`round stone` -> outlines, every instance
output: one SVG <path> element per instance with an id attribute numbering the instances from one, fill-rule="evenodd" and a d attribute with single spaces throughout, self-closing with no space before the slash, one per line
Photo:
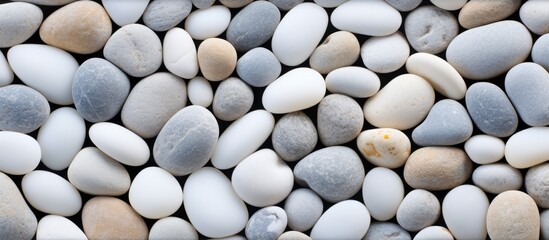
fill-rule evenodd
<path id="1" fill-rule="evenodd" d="M 192 104 L 201 106 L 207 108 L 212 104 L 214 94 L 211 86 L 208 80 L 202 77 L 195 77 L 190 80 L 188 84 L 188 90 L 187 94 L 189 99 Z"/>
<path id="2" fill-rule="evenodd" d="M 444 198 L 442 205 L 442 214 L 445 222 L 452 234 L 457 239 L 486 239 L 487 234 L 486 227 L 486 215 L 489 205 L 489 200 L 485 193 L 479 188 L 475 186 L 466 184 L 457 187 L 448 192 Z"/>
<path id="3" fill-rule="evenodd" d="M 319 139 L 326 146 L 330 146 L 343 144 L 351 141 L 359 135 L 362 129 L 364 123 L 364 119 L 362 109 L 355 100 L 347 96 L 339 94 L 332 94 L 327 96 L 319 103 L 317 113 L 317 124 Z"/>
<path id="4" fill-rule="evenodd" d="M 269 206 L 261 209 L 255 212 L 250 218 L 246 226 L 245 231 L 246 237 L 249 239 L 255 239 L 276 240 L 284 231 L 286 227 L 287 223 L 287 217 L 285 212 L 282 208 L 275 206 Z"/>
<path id="5" fill-rule="evenodd" d="M 544 143 L 549 139 L 549 127 L 531 127 L 513 134 L 507 141 L 505 147 L 505 158 L 508 163 L 515 168 L 521 169 L 528 168 L 546 162 L 549 158 L 549 149 L 546 148 Z"/>
<path id="6" fill-rule="evenodd" d="M 486 192 L 494 194 L 498 194 L 506 191 L 513 190 L 519 190 L 523 183 L 523 177 L 520 171 L 514 168 L 507 164 L 501 163 L 496 163 L 494 164 L 489 164 L 480 166 L 475 169 L 472 175 L 472 179 L 474 184 Z M 539 187 L 535 185 L 529 185 L 534 188 L 538 189 Z M 527 190 L 528 189 L 528 185 L 526 185 Z M 538 182 L 533 184 L 539 184 Z"/>
<path id="7" fill-rule="evenodd" d="M 20 175 L 30 173 L 39 165 L 41 157 L 41 147 L 35 139 L 28 135 L 22 133 L 9 131 L 0 131 L 0 154 L 2 157 L 0 160 L 0 170 L 1 172 L 13 175 Z"/>
<path id="8" fill-rule="evenodd" d="M 441 212 L 441 206 L 439 200 L 430 192 L 419 188 L 408 193 L 403 200 L 398 209 L 396 216 L 399 225 L 406 229 L 406 230 L 415 232 L 432 225 L 439 219 Z"/>
<path id="9" fill-rule="evenodd" d="M 540 215 L 535 202 L 529 195 L 521 191 L 511 190 L 502 193 L 496 196 L 492 201 L 488 209 L 486 220 L 488 234 L 491 239 L 539 239 L 540 231 Z"/>
<path id="10" fill-rule="evenodd" d="M 380 167 L 376 167 L 366 174 L 362 188 L 362 193 L 365 205 L 369 210 L 371 217 L 379 221 L 387 221 L 395 216 L 398 208 L 404 197 L 404 186 L 400 177 L 393 171 L 389 169 Z"/>
<path id="11" fill-rule="evenodd" d="M 293 230 L 303 232 L 307 231 L 313 227 L 322 214 L 323 210 L 323 203 L 321 198 L 313 191 L 307 188 L 301 188 L 291 192 L 289 196 L 285 199 L 284 209 L 287 215 L 288 221 L 288 227 Z"/>
<path id="12" fill-rule="evenodd" d="M 412 240 L 411 235 L 403 228 L 397 224 L 390 222 L 375 222 L 370 225 L 366 234 L 362 239 L 363 240 Z"/>
<path id="13" fill-rule="evenodd" d="M 280 237 L 276 240 L 312 240 L 310 237 L 305 234 L 301 232 L 295 231 L 288 231 L 279 236 Z"/>
<path id="14" fill-rule="evenodd" d="M 506 18 L 510 16 L 520 8 L 522 1 L 520 0 L 471 0 L 464 5 L 461 9 L 459 13 L 459 22 L 461 26 L 468 29 L 496 22 Z"/>
<path id="15" fill-rule="evenodd" d="M 181 28 L 174 27 L 165 34 L 163 42 L 163 62 L 168 71 L 184 79 L 191 79 L 195 77 L 199 70 L 196 47 L 194 42 L 188 32 Z"/>
<path id="16" fill-rule="evenodd" d="M 3 16 L 0 20 L 0 48 L 5 48 L 14 46 L 23 43 L 33 35 L 37 31 L 41 24 L 43 19 L 43 14 L 41 9 L 34 5 L 29 3 L 15 2 L 11 3 L 0 4 L 0 16 Z"/>
<path id="17" fill-rule="evenodd" d="M 357 147 L 363 157 L 371 163 L 378 167 L 395 168 L 402 167 L 410 155 L 411 149 L 411 144 L 409 138 L 402 132 L 398 130 L 389 128 L 380 128 L 376 129 L 372 129 L 361 132 L 357 139 Z"/>
<path id="18" fill-rule="evenodd" d="M 503 158 L 505 153 L 505 143 L 499 138 L 487 135 L 475 135 L 465 142 L 464 149 L 472 161 L 478 164 L 487 164 L 496 162 Z"/>
<path id="19" fill-rule="evenodd" d="M 437 54 L 445 50 L 453 39 L 459 34 L 459 25 L 457 19 L 452 13 L 434 6 L 425 6 L 416 9 L 408 14 L 405 21 L 405 30 L 406 36 L 411 45 L 416 51 L 429 53 L 433 54 Z"/>
<path id="20" fill-rule="evenodd" d="M 210 38 L 201 43 L 198 49 L 198 60 L 201 72 L 205 78 L 211 81 L 218 81 L 223 80 L 230 76 L 236 67 L 237 57 L 235 48 L 227 41 L 219 38 Z"/>
<path id="21" fill-rule="evenodd" d="M 281 10 L 284 11 L 288 11 L 299 4 L 304 2 L 304 0 L 270 0 L 268 1 L 272 3 L 276 6 Z"/>
<path id="22" fill-rule="evenodd" d="M 399 32 L 396 32 L 390 35 L 378 37 L 372 37 L 365 41 L 361 48 L 361 57 L 364 64 L 368 69 L 378 73 L 388 73 L 393 72 L 401 68 L 406 62 L 410 54 L 410 49 L 407 41 L 403 34 Z"/>
<path id="23" fill-rule="evenodd" d="M 0 116 L 3 116 L 0 120 L 0 130 L 7 131 L 14 131 L 24 133 L 30 133 L 37 129 L 45 123 L 50 114 L 50 107 L 48 102 L 44 96 L 35 90 L 23 85 L 16 84 L 3 87 L 0 88 Z"/>
<path id="24" fill-rule="evenodd" d="M 279 77 L 281 72 L 281 64 L 273 53 L 269 50 L 265 48 L 259 47 L 248 51 L 242 56 L 237 60 L 236 70 L 239 77 L 248 84 L 255 87 L 264 87 L 268 85 Z"/>
<path id="25" fill-rule="evenodd" d="M 225 121 L 233 121 L 245 115 L 252 107 L 254 100 L 254 93 L 250 86 L 249 86 L 241 80 L 235 77 L 232 77 L 221 82 L 218 86 L 214 95 L 212 107 L 214 115 L 219 119 Z"/>
<path id="26" fill-rule="evenodd" d="M 191 0 L 155 0 L 150 3 L 145 10 L 142 17 L 145 25 L 151 29 L 155 31 L 166 31 L 176 26 L 184 20 L 190 13 L 192 8 L 192 4 Z"/>
<path id="27" fill-rule="evenodd" d="M 529 169 L 525 176 L 524 183 L 526 190 L 528 194 L 536 203 L 540 208 L 549 208 L 549 187 L 545 186 L 545 182 L 549 175 L 549 164 L 540 164 Z"/>
<path id="28" fill-rule="evenodd" d="M 192 11 L 190 15 L 185 20 L 184 28 L 190 35 L 193 39 L 198 40 L 203 40 L 216 37 L 223 33 L 227 28 L 230 23 L 231 19 L 231 14 L 230 10 L 226 7 L 221 5 L 216 5 Z"/>
<path id="29" fill-rule="evenodd" d="M 49 214 L 64 216 L 70 216 L 74 215 L 80 211 L 82 206 L 82 201 L 80 193 L 78 191 L 71 183 L 60 176 L 51 172 L 40 170 L 36 170 L 25 175 L 21 181 L 21 189 L 26 199 L 32 207 L 40 211 Z"/>
<path id="30" fill-rule="evenodd" d="M 549 16 L 548 18 L 549 10 L 549 4 L 545 1 L 541 1 L 532 1 L 524 2 L 520 8 L 520 13 L 519 11 L 521 21 L 534 33 L 538 35 L 542 35 L 548 33 L 549 33 Z"/>
<path id="31" fill-rule="evenodd" d="M 34 236 L 37 229 L 37 219 L 36 217 L 25 201 L 18 188 L 11 178 L 0 171 L 0 194 L 3 198 L 0 198 L 0 215 L 2 215 L 4 219 L 0 223 L 0 238 L 5 239 L 32 239 Z"/>
<path id="32" fill-rule="evenodd" d="M 238 12 L 232 19 L 226 31 L 226 38 L 239 52 L 246 52 L 251 49 L 262 45 L 268 41 L 273 35 L 280 21 L 281 15 L 277 7 L 272 3 L 265 1 L 259 1 L 250 3 L 252 0 L 246 0 L 249 4 Z M 229 2 L 234 4 L 235 0 Z"/>
<path id="33" fill-rule="evenodd" d="M 431 240 L 435 239 L 440 240 L 454 240 L 454 238 L 448 229 L 444 227 L 438 226 L 431 226 L 426 228 L 425 228 L 418 232 L 414 238 L 414 240 Z"/>
<path id="34" fill-rule="evenodd" d="M 157 220 L 151 228 L 149 234 L 149 240 L 162 240 L 166 239 L 177 240 L 198 240 L 199 238 L 198 234 L 194 227 L 188 222 L 180 218 L 176 217 L 168 217 Z"/>
<path id="35" fill-rule="evenodd" d="M 301 111 L 286 114 L 276 122 L 272 135 L 272 139 L 273 148 L 281 158 L 287 161 L 297 161 L 309 154 L 316 146 L 318 139 L 318 135 L 315 126 L 309 117 Z"/>
<path id="36" fill-rule="evenodd" d="M 356 62 L 360 54 L 360 45 L 357 38 L 352 33 L 345 31 L 339 31 L 331 34 L 314 50 L 309 59 L 309 65 L 320 73 L 323 74 L 327 74 L 332 71 L 339 68 L 349 66 Z"/>
<path id="37" fill-rule="evenodd" d="M 328 208 L 317 222 L 311 231 L 310 238 L 317 239 L 361 239 L 366 233 L 369 227 L 371 220 L 368 210 L 363 204 L 355 200 L 347 200 L 335 203 L 332 207 Z M 341 221 L 343 219 L 347 220 L 343 225 Z"/>

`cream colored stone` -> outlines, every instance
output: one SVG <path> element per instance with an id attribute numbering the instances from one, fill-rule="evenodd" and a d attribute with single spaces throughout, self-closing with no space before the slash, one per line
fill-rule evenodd
<path id="1" fill-rule="evenodd" d="M 218 38 L 210 38 L 201 43 L 198 49 L 198 62 L 203 75 L 207 79 L 211 81 L 219 81 L 229 77 L 235 69 L 237 60 L 237 54 L 235 49 L 228 41 Z"/>
<path id="2" fill-rule="evenodd" d="M 461 26 L 468 29 L 480 26 L 499 21 L 508 17 L 518 10 L 521 6 L 521 0 L 471 0 L 463 6 L 459 13 L 458 19 Z"/>
<path id="3" fill-rule="evenodd" d="M 510 190 L 502 193 L 496 196 L 492 201 L 488 209 L 486 220 L 488 234 L 491 239 L 505 240 L 520 239 L 539 239 L 540 229 L 540 217 L 538 209 L 535 202 L 530 196 L 523 192 L 514 190 Z"/>

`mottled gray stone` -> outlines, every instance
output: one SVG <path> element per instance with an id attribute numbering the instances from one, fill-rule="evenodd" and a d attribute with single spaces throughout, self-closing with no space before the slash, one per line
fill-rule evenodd
<path id="1" fill-rule="evenodd" d="M 154 144 L 153 150 L 153 154 L 156 164 L 176 176 L 188 175 L 194 171 L 199 169 L 207 163 L 214 151 L 219 135 L 219 127 L 215 118 L 211 112 L 204 107 L 193 105 L 184 108 L 175 114 L 165 125 L 160 132 Z"/>
<path id="2" fill-rule="evenodd" d="M 287 225 L 287 216 L 285 212 L 282 208 L 275 206 L 269 206 L 261 209 L 254 213 L 250 218 L 246 226 L 245 230 L 245 234 L 248 239 L 275 240 L 283 233 Z"/>
<path id="3" fill-rule="evenodd" d="M 473 130 L 473 125 L 466 109 L 457 101 L 449 99 L 445 99 L 436 103 L 431 109 L 425 120 L 412 131 L 412 138 L 415 143 L 421 146 L 448 146 L 458 144 L 464 142 L 471 137 Z"/>
<path id="4" fill-rule="evenodd" d="M 233 121 L 241 117 L 247 113 L 253 105 L 254 97 L 254 93 L 250 86 L 249 86 L 241 80 L 235 77 L 232 77 L 221 82 L 217 88 L 213 100 L 212 107 L 214 115 L 219 119 L 226 121 Z"/>
<path id="5" fill-rule="evenodd" d="M 545 34 L 543 35 L 537 39 L 532 48 L 531 53 L 532 58 L 533 62 L 534 62 L 540 65 L 549 71 L 549 34 Z"/>
<path id="6" fill-rule="evenodd" d="M 323 213 L 323 204 L 321 198 L 313 191 L 309 189 L 305 188 L 301 188 L 291 192 L 289 196 L 285 199 L 284 209 L 286 212 L 288 220 L 288 227 L 293 230 L 303 232 L 311 229 Z"/>
<path id="7" fill-rule="evenodd" d="M 2 87 L 0 89 L 0 130 L 9 131 L 14 131 L 24 133 L 29 133 L 39 128 L 47 119 L 50 113 L 50 108 L 49 104 L 44 96 L 35 90 L 23 85 L 15 84 Z"/>
<path id="8" fill-rule="evenodd" d="M 541 225 L 540 223 L 541 231 L 541 235 L 542 239 L 546 240 L 549 239 L 549 211 L 548 209 L 541 211 L 540 217 Z"/>
<path id="9" fill-rule="evenodd" d="M 249 4 L 255 0 L 219 0 L 220 3 L 229 8 L 241 8 Z"/>
<path id="10" fill-rule="evenodd" d="M 364 118 L 362 109 L 358 103 L 353 99 L 347 96 L 340 94 L 332 94 L 327 96 L 319 103 L 317 111 L 317 125 L 320 141 L 326 146 L 340 145 L 348 142 L 356 138 L 361 132 L 364 122 Z"/>
<path id="11" fill-rule="evenodd" d="M 286 11 L 288 11 L 299 4 L 304 2 L 304 0 L 270 0 L 268 1 L 272 3 L 276 6 L 281 10 Z"/>
<path id="12" fill-rule="evenodd" d="M 459 24 L 456 18 L 452 13 L 434 6 L 425 6 L 416 9 L 407 16 L 404 24 L 406 36 L 410 44 L 416 51 L 429 53 L 433 54 L 437 54 L 445 50 L 453 39 L 459 34 Z"/>
<path id="13" fill-rule="evenodd" d="M 409 231 L 415 232 L 432 225 L 437 221 L 440 216 L 441 210 L 441 206 L 439 200 L 431 192 L 420 189 L 416 189 L 407 194 L 401 203 L 397 211 L 396 217 L 399 225 Z"/>
<path id="14" fill-rule="evenodd" d="M 407 231 L 397 224 L 390 222 L 375 222 L 371 223 L 366 234 L 361 240 L 412 240 L 411 235 Z"/>
<path id="15" fill-rule="evenodd" d="M 537 64 L 533 63 L 521 63 L 512 68 L 507 74 L 505 78 L 505 90 L 509 98 L 515 107 L 521 119 L 527 124 L 531 126 L 544 126 L 549 124 L 549 73 L 544 68 Z"/>
<path id="16" fill-rule="evenodd" d="M 37 227 L 37 219 L 25 201 L 19 190 L 13 181 L 6 175 L 0 171 L 0 196 L 2 196 L 0 199 L 0 239 L 32 239 L 36 233 Z"/>
<path id="17" fill-rule="evenodd" d="M 199 9 L 203 9 L 208 8 L 214 4 L 215 0 L 192 0 L 193 5 L 197 8 Z"/>
<path id="18" fill-rule="evenodd" d="M 474 184 L 486 192 L 494 194 L 498 194 L 506 191 L 513 190 L 518 190 L 522 187 L 523 180 L 521 172 L 507 164 L 499 163 L 494 164 L 489 164 L 480 166 L 475 169 L 472 175 L 472 179 Z"/>
<path id="19" fill-rule="evenodd" d="M 37 31 L 41 24 L 43 19 L 43 15 L 42 10 L 33 4 L 27 3 L 16 2 L 14 3 L 10 3 L 0 4 L 0 48 L 4 48 L 11 47 L 24 42 L 28 39 Z"/>
<path id="20" fill-rule="evenodd" d="M 518 124 L 518 116 L 513 106 L 504 91 L 494 84 L 485 82 L 480 82 L 472 85 L 467 90 L 465 98 L 467 109 L 476 126 L 484 133 L 498 137 L 508 137 L 516 131 Z"/>
<path id="21" fill-rule="evenodd" d="M 549 163 L 545 163 L 533 167 L 529 169 L 525 176 L 524 184 L 526 189 L 526 192 L 533 198 L 537 205 L 541 208 L 549 208 L 549 187 L 546 183 L 549 178 Z"/>
<path id="22" fill-rule="evenodd" d="M 302 112 L 293 112 L 285 115 L 277 121 L 277 122 L 272 133 L 272 141 L 273 147 L 277 154 L 286 161 L 294 161 L 299 160 L 311 152 L 316 146 L 318 139 L 318 135 L 315 127 L 311 119 L 307 115 Z"/>
<path id="23" fill-rule="evenodd" d="M 194 227 L 188 222 L 180 218 L 174 217 L 167 217 L 159 220 L 151 227 L 149 235 L 149 240 L 198 240 L 199 238 L 198 234 Z"/>
<path id="24" fill-rule="evenodd" d="M 245 52 L 253 48 L 260 46 L 269 40 L 273 35 L 277 27 L 281 17 L 280 12 L 274 4 L 266 1 L 258 1 L 250 4 L 241 10 L 234 16 L 229 25 L 226 32 L 227 40 L 234 46 L 237 51 Z"/>
<path id="25" fill-rule="evenodd" d="M 279 77 L 281 72 L 281 65 L 279 61 L 273 53 L 269 50 L 265 48 L 259 47 L 253 49 L 249 51 L 240 58 L 237 62 L 236 71 L 240 78 L 244 81 L 252 86 L 257 87 L 264 87 L 271 83 Z"/>
<path id="26" fill-rule="evenodd" d="M 193 6 L 191 0 L 153 0 L 147 7 L 144 12 L 142 17 L 144 24 L 150 28 L 155 31 L 166 31 L 174 27 L 183 21 L 190 13 Z"/>
<path id="27" fill-rule="evenodd" d="M 337 202 L 348 199 L 358 192 L 361 188 L 365 174 L 364 167 L 360 158 L 352 149 L 342 146 L 333 146 L 318 150 L 310 154 L 298 162 L 294 169 L 294 175 L 298 184 L 305 186 L 310 188 L 318 194 L 324 199 L 330 202 Z"/>
<path id="28" fill-rule="evenodd" d="M 412 10 L 419 6 L 421 4 L 422 0 L 385 0 L 385 2 L 386 2 L 396 9 L 403 12 L 411 11 Z"/>
<path id="29" fill-rule="evenodd" d="M 84 62 L 77 70 L 75 74 L 72 86 L 72 95 L 75 106 L 77 110 L 84 119 L 90 122 L 100 122 L 109 120 L 118 114 L 128 96 L 130 89 L 130 83 L 128 77 L 117 67 L 108 61 L 100 58 L 93 58 Z"/>

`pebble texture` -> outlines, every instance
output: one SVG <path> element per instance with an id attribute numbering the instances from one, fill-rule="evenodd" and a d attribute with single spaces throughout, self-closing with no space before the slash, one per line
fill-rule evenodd
<path id="1" fill-rule="evenodd" d="M 50 113 L 50 107 L 48 102 L 43 95 L 33 89 L 23 85 L 14 84 L 16 85 L 10 85 L 0 88 L 0 117 L 0 130 L 9 131 L 14 131 L 24 133 L 29 133 L 39 128 L 47 119 Z"/>
<path id="2" fill-rule="evenodd" d="M 217 88 L 213 100 L 212 107 L 214 115 L 219 119 L 225 121 L 233 121 L 245 115 L 252 107 L 254 99 L 253 89 L 241 80 L 235 77 L 232 77 L 221 82 Z"/>
<path id="3" fill-rule="evenodd" d="M 268 1 L 272 3 L 276 6 L 281 10 L 284 11 L 288 11 L 299 4 L 304 2 L 304 0 L 270 0 Z"/>
<path id="4" fill-rule="evenodd" d="M 285 115 L 276 122 L 272 135 L 272 140 L 273 148 L 281 158 L 287 161 L 297 161 L 309 154 L 316 146 L 318 139 L 317 131 L 311 119 L 301 111 L 290 113 Z"/>
<path id="5" fill-rule="evenodd" d="M 218 81 L 223 80 L 230 76 L 236 67 L 237 56 L 235 48 L 228 41 L 218 38 L 210 38 L 201 43 L 198 49 L 198 60 L 201 71 L 205 78 L 211 81 Z"/>
<path id="6" fill-rule="evenodd" d="M 488 235 L 492 239 L 510 239 L 539 239 L 540 229 L 540 217 L 537 206 L 532 198 L 525 193 L 518 191 L 507 191 L 496 196 L 492 201 L 488 209 L 486 219 Z"/>
<path id="7" fill-rule="evenodd" d="M 345 31 L 339 31 L 331 34 L 314 50 L 309 59 L 309 65 L 320 73 L 323 74 L 327 74 L 332 71 L 339 68 L 352 65 L 358 58 L 360 54 L 360 45 L 357 38 L 352 33 Z"/>
<path id="8" fill-rule="evenodd" d="M 386 2 L 394 8 L 402 12 L 407 12 L 412 10 L 416 8 L 420 5 L 422 1 L 420 0 L 385 0 L 385 2 Z"/>
<path id="9" fill-rule="evenodd" d="M 281 18 L 280 10 L 272 3 L 265 1 L 257 1 L 248 5 L 239 11 L 232 19 L 227 29 L 226 35 L 226 39 L 233 45 L 235 49 L 242 52 L 246 52 L 251 49 L 262 45 L 268 41 L 273 35 Z M 230 0 L 235 2 L 235 0 Z"/>
<path id="10" fill-rule="evenodd" d="M 347 96 L 339 94 L 332 94 L 327 96 L 319 103 L 317 113 L 317 127 L 320 141 L 326 146 L 332 146 L 346 143 L 357 137 L 360 133 L 364 123 L 364 119 L 362 109 L 355 100 Z"/>
<path id="11" fill-rule="evenodd" d="M 541 221 L 540 225 L 541 229 L 541 237 L 544 239 L 548 239 L 549 237 L 549 210 L 543 210 L 540 215 L 540 219 Z"/>
<path id="12" fill-rule="evenodd" d="M 523 183 L 523 177 L 520 171 L 514 168 L 507 164 L 499 163 L 484 165 L 477 167 L 473 173 L 472 178 L 474 184 L 486 192 L 496 194 L 511 190 L 519 190 Z"/>
<path id="13" fill-rule="evenodd" d="M 457 19 L 452 13 L 434 6 L 425 6 L 413 10 L 406 18 L 404 25 L 406 36 L 410 44 L 416 51 L 429 53 L 433 54 L 437 54 L 445 50 L 453 39 L 459 34 L 459 25 Z"/>
<path id="14" fill-rule="evenodd" d="M 303 233 L 296 231 L 289 231 L 284 233 L 276 240 L 312 240 L 310 237 Z"/>
<path id="15" fill-rule="evenodd" d="M 546 164 L 541 164 L 533 167 L 529 169 L 525 177 L 524 183 L 525 183 L 526 192 L 533 198 L 537 205 L 541 208 L 549 208 L 549 187 L 545 183 L 547 180 L 547 176 L 549 176 L 549 164 L 545 163 Z"/>
<path id="16" fill-rule="evenodd" d="M 24 42 L 28 39 L 37 31 L 41 24 L 43 19 L 43 14 L 41 9 L 34 5 L 27 3 L 15 2 L 11 3 L 0 4 L 0 16 L 3 16 L 0 20 L 0 48 L 4 48 L 11 47 Z"/>
<path id="17" fill-rule="evenodd" d="M 402 67 L 405 63 L 410 54 L 410 49 L 407 41 L 403 34 L 399 32 L 396 32 L 390 35 L 379 37 L 372 37 L 365 41 L 361 48 L 361 57 L 364 64 L 367 68 L 375 72 L 382 73 L 387 73 L 395 71 Z"/>
<path id="18" fill-rule="evenodd" d="M 284 209 L 287 215 L 288 221 L 288 227 L 293 230 L 304 232 L 312 228 L 323 212 L 323 203 L 321 198 L 313 191 L 307 188 L 301 188 L 293 191 L 285 200 Z"/>
<path id="19" fill-rule="evenodd" d="M 549 34 L 544 34 L 536 40 L 532 48 L 531 53 L 532 58 L 533 62 L 534 62 L 540 65 L 549 71 Z"/>
<path id="20" fill-rule="evenodd" d="M 269 206 L 261 209 L 255 212 L 250 218 L 246 226 L 245 230 L 245 234 L 248 239 L 253 239 L 276 240 L 283 233 L 286 227 L 287 223 L 287 217 L 285 212 L 282 208 L 275 206 Z"/>
<path id="21" fill-rule="evenodd" d="M 281 72 L 281 65 L 277 58 L 271 51 L 267 49 L 262 47 L 258 47 L 248 51 L 241 57 L 237 60 L 236 70 L 239 77 L 248 84 L 255 87 L 264 87 L 274 81 L 280 76 Z"/>
<path id="22" fill-rule="evenodd" d="M 192 224 L 180 218 L 176 217 L 167 217 L 157 221 L 151 228 L 149 234 L 149 240 L 198 240 L 199 238 L 198 234 Z"/>
<path id="23" fill-rule="evenodd" d="M 192 0 L 193 5 L 197 8 L 199 9 L 203 9 L 208 8 L 214 4 L 215 0 Z"/>
<path id="24" fill-rule="evenodd" d="M 532 1 L 524 2 L 520 8 L 520 13 L 519 11 L 521 21 L 534 33 L 538 35 L 542 35 L 548 33 L 549 33 L 549 2 L 541 0 L 536 1 Z"/>
<path id="25" fill-rule="evenodd" d="M 190 13 L 193 6 L 191 0 L 155 0 L 149 3 L 142 16 L 144 24 L 151 29 L 155 31 L 166 31 L 174 27 L 183 21 Z"/>
<path id="26" fill-rule="evenodd" d="M 507 18 L 519 9 L 521 5 L 522 0 L 471 0 L 461 8 L 458 19 L 461 26 L 468 29 L 484 25 L 498 21 Z"/>
<path id="27" fill-rule="evenodd" d="M 407 194 L 400 205 L 397 211 L 396 218 L 400 226 L 409 231 L 415 232 L 432 225 L 437 221 L 441 213 L 441 206 L 439 200 L 431 192 L 420 189 L 416 189 Z"/>
<path id="28" fill-rule="evenodd" d="M 253 0 L 219 0 L 220 3 L 229 8 L 241 8 L 253 2 Z"/>
<path id="29" fill-rule="evenodd" d="M 370 225 L 366 234 L 361 240 L 412 240 L 411 235 L 403 228 L 397 224 L 390 222 L 375 222 Z"/>
<path id="30" fill-rule="evenodd" d="M 390 168 L 397 168 L 403 166 L 410 155 L 411 149 L 411 144 L 409 138 L 402 132 L 398 130 L 389 128 L 379 128 L 377 129 L 372 129 L 364 131 L 357 137 L 357 147 L 364 158 L 376 166 Z"/>
<path id="31" fill-rule="evenodd" d="M 327 90 L 333 93 L 338 93 L 357 98 L 364 98 L 371 97 L 379 91 L 381 83 L 379 77 L 374 72 L 362 67 L 351 66 L 347 67 L 343 67 L 330 72 L 325 78 Z"/>
<path id="32" fill-rule="evenodd" d="M 15 183 L 6 175 L 0 172 L 0 194 L 3 198 L 0 198 L 0 214 L 2 217 L 0 220 L 0 239 L 32 239 L 37 229 L 37 219 L 25 201 Z"/>

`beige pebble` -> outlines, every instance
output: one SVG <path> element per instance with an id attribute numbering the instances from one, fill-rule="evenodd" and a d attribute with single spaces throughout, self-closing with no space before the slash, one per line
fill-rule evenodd
<path id="1" fill-rule="evenodd" d="M 331 34 L 326 38 L 322 44 L 315 49 L 310 58 L 309 62 L 311 67 L 322 74 L 326 74 L 336 69 L 343 67 L 352 65 L 358 58 L 360 54 L 360 45 L 356 37 L 352 33 L 345 31 L 339 31 Z"/>
<path id="2" fill-rule="evenodd" d="M 288 231 L 279 236 L 277 240 L 311 240 L 311 238 L 305 234 L 297 231 Z"/>
<path id="3" fill-rule="evenodd" d="M 502 193 L 496 196 L 491 203 L 488 209 L 486 220 L 488 234 L 491 239 L 505 240 L 506 239 L 539 239 L 540 229 L 540 217 L 538 209 L 535 202 L 530 196 L 523 192 L 514 190 L 510 190 Z"/>
<path id="4" fill-rule="evenodd" d="M 468 29 L 480 26 L 499 21 L 508 17 L 518 10 L 521 5 L 522 0 L 471 0 L 460 10 L 458 18 L 459 22 L 461 26 Z"/>
<path id="5" fill-rule="evenodd" d="M 408 137 L 402 132 L 396 129 L 386 128 L 380 128 L 363 131 L 357 138 L 357 146 L 361 154 L 371 163 L 378 167 L 397 168 L 404 165 L 411 152 L 411 143 Z"/>
<path id="6" fill-rule="evenodd" d="M 228 41 L 217 38 L 210 38 L 201 43 L 198 49 L 198 60 L 200 68 L 204 77 L 211 81 L 219 81 L 229 77 L 235 69 L 237 60 L 237 54 L 235 49 Z"/>

